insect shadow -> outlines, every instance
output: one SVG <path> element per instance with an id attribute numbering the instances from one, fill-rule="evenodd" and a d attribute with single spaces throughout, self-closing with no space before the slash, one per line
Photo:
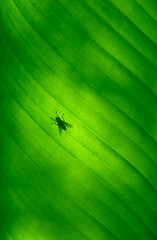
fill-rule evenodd
<path id="1" fill-rule="evenodd" d="M 50 123 L 52 124 L 50 125 L 54 124 L 58 126 L 59 133 L 61 136 L 62 130 L 66 131 L 67 129 L 67 127 L 72 128 L 73 126 L 69 123 L 64 120 L 64 112 L 62 115 L 62 119 L 60 118 L 56 110 L 56 115 L 58 115 L 54 118 L 49 118 L 51 119 L 55 122 Z"/>

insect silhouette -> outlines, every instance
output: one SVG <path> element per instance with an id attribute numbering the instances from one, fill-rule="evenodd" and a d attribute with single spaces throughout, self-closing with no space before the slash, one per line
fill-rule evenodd
<path id="1" fill-rule="evenodd" d="M 61 134 L 62 130 L 67 130 L 67 126 L 68 127 L 72 128 L 73 127 L 70 123 L 66 122 L 65 123 L 64 116 L 64 112 L 62 115 L 62 119 L 59 117 L 57 111 L 56 112 L 57 116 L 54 118 L 49 118 L 51 119 L 56 122 L 51 123 L 51 125 L 54 124 L 58 126 L 59 133 Z"/>

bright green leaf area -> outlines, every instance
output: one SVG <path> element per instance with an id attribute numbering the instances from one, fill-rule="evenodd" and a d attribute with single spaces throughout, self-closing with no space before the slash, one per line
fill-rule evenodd
<path id="1" fill-rule="evenodd" d="M 157 0 L 151 0 L 13 0 L 0 0 L 0 106 L 1 158 L 0 179 L 1 195 L 0 208 L 1 212 L 0 235 L 0 240 L 135 240 L 157 240 Z M 61 119 L 63 112 L 65 121 L 71 124 L 73 128 L 68 127 L 59 134 L 58 127 L 50 118 L 56 118 L 56 110 Z"/>

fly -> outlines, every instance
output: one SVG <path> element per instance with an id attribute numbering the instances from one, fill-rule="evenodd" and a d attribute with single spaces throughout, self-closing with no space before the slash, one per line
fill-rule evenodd
<path id="1" fill-rule="evenodd" d="M 59 132 L 61 135 L 62 130 L 67 130 L 67 126 L 68 127 L 72 128 L 73 127 L 70 123 L 66 122 L 65 123 L 64 116 L 64 112 L 62 115 L 62 120 L 58 115 L 56 110 L 56 112 L 57 116 L 54 118 L 49 118 L 51 119 L 55 122 L 51 123 L 51 125 L 54 124 L 58 126 Z"/>

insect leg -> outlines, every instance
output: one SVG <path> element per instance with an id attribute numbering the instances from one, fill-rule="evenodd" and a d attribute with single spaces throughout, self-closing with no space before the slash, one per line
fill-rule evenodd
<path id="1" fill-rule="evenodd" d="M 72 128 L 73 127 L 70 123 L 66 122 L 65 121 L 65 125 L 68 127 Z"/>
<path id="2" fill-rule="evenodd" d="M 57 111 L 56 112 L 56 113 L 59 118 Z"/>
<path id="3" fill-rule="evenodd" d="M 54 124 L 56 124 L 56 120 L 53 118 L 49 118 L 55 122 L 51 123 L 51 125 Z"/>
<path id="4" fill-rule="evenodd" d="M 65 121 L 63 115 L 64 117 L 64 113 L 63 112 L 62 117 L 63 121 Z"/>

